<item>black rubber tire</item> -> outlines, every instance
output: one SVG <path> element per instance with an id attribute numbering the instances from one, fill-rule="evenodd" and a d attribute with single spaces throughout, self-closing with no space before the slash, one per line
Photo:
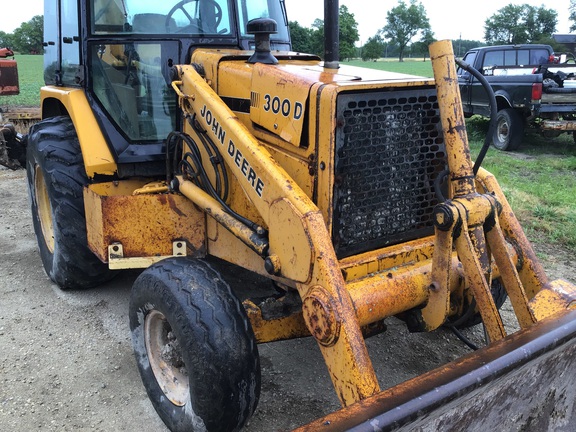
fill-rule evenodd
<path id="1" fill-rule="evenodd" d="M 69 117 L 59 116 L 40 121 L 32 127 L 28 139 L 26 162 L 29 194 L 33 223 L 40 254 L 44 268 L 49 277 L 63 289 L 82 289 L 94 287 L 112 278 L 115 274 L 90 251 L 87 241 L 86 224 L 83 196 L 83 188 L 88 181 L 78 140 L 74 126 Z"/>
<path id="2" fill-rule="evenodd" d="M 493 137 L 493 146 L 502 151 L 509 151 L 517 149 L 522 142 L 525 127 L 523 118 L 517 111 L 511 108 L 507 108 L 498 111 L 497 116 L 496 126 Z"/>
<path id="3" fill-rule="evenodd" d="M 465 305 L 463 314 L 459 317 L 451 317 L 450 322 L 449 323 L 459 329 L 468 328 L 480 324 L 482 320 L 480 313 L 476 309 L 475 301 L 471 303 L 473 304 Z M 507 293 L 499 278 L 492 281 L 491 290 L 492 296 L 498 310 L 501 308 L 507 298 Z"/>
<path id="4" fill-rule="evenodd" d="M 206 261 L 180 257 L 166 259 L 148 268 L 135 281 L 131 294 L 129 314 L 133 346 L 138 367 L 144 386 L 153 405 L 160 417 L 171 431 L 236 431 L 242 428 L 256 409 L 260 393 L 260 363 L 256 341 L 249 320 L 243 307 L 228 285 Z M 163 315 L 161 323 L 166 327 L 162 332 L 170 342 L 158 344 L 161 349 L 152 346 L 158 339 L 150 336 L 151 323 L 159 314 Z M 187 372 L 188 381 L 181 375 L 179 380 L 158 378 L 154 369 L 167 364 L 174 370 L 181 372 L 182 362 Z M 163 357 L 168 345 L 172 351 L 173 336 L 178 347 L 178 361 L 175 366 Z M 178 398 L 161 387 L 159 380 L 185 390 Z"/>

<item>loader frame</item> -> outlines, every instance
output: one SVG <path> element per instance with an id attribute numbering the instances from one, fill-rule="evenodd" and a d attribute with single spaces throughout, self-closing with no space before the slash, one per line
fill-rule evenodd
<path id="1" fill-rule="evenodd" d="M 302 317 L 310 333 L 318 343 L 341 403 L 346 406 L 373 395 L 380 391 L 362 336 L 362 328 L 402 311 L 423 307 L 419 312 L 424 330 L 430 331 L 440 327 L 452 313 L 451 292 L 471 287 L 490 340 L 494 342 L 504 338 L 506 333 L 490 290 L 492 278 L 501 277 L 521 327 L 526 329 L 537 321 L 573 306 L 574 286 L 562 281 L 549 282 L 502 193 L 488 173 L 481 171 L 476 179 L 469 152 L 451 41 L 441 41 L 430 46 L 448 163 L 451 198 L 436 206 L 434 245 L 430 262 L 422 259 L 399 270 L 389 270 L 389 285 L 383 280 L 380 265 L 382 251 L 364 254 L 360 262 L 352 258 L 344 273 L 321 213 L 289 175 L 276 165 L 270 155 L 227 107 L 218 101 L 219 97 L 192 66 L 183 66 L 178 70 L 182 80 L 172 83 L 186 117 L 195 119 L 222 148 L 224 160 L 257 210 L 268 232 L 267 242 L 260 248 L 250 240 L 258 233 L 245 226 L 228 226 L 223 219 L 217 220 L 264 259 L 268 272 L 286 279 L 296 286 L 302 300 Z M 215 200 L 211 201 L 190 181 L 179 175 L 175 188 L 211 215 L 226 213 Z M 388 309 L 383 297 L 399 292 L 393 286 L 402 286 L 406 295 L 395 299 L 397 309 Z M 379 270 L 349 282 L 342 275 L 358 272 L 358 267 L 375 268 Z M 519 248 L 515 250 L 506 241 L 504 233 Z M 193 130 L 185 128 L 192 135 Z"/>

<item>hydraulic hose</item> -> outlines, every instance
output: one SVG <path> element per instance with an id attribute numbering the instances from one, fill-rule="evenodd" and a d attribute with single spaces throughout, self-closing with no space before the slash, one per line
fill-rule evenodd
<path id="1" fill-rule="evenodd" d="M 477 173 L 490 146 L 496 125 L 497 113 L 497 105 L 494 91 L 484 76 L 477 70 L 465 62 L 457 59 L 455 61 L 458 66 L 468 72 L 481 83 L 487 94 L 488 95 L 490 111 L 490 119 L 488 131 L 483 145 L 475 162 L 473 169 L 474 174 L 478 174 Z"/>

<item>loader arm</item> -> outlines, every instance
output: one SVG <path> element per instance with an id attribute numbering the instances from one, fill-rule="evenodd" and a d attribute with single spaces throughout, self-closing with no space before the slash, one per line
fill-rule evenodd
<path id="1" fill-rule="evenodd" d="M 322 215 L 316 206 L 302 190 L 274 160 L 269 153 L 253 136 L 192 66 L 182 66 L 180 70 L 181 81 L 172 84 L 180 97 L 180 106 L 188 119 L 195 119 L 209 133 L 220 148 L 225 161 L 260 214 L 268 231 L 269 246 L 264 257 L 272 273 L 296 281 L 303 304 L 304 317 L 310 333 L 316 338 L 329 370 L 337 395 L 345 406 L 379 392 L 379 387 L 348 292 Z M 190 180 L 180 179 L 179 190 L 193 201 L 197 201 Z"/>
<path id="2" fill-rule="evenodd" d="M 502 194 L 496 195 L 495 190 L 486 189 L 484 195 L 478 192 L 469 149 L 451 41 L 440 41 L 429 46 L 438 95 L 443 131 L 447 148 L 449 173 L 452 198 L 438 205 L 435 210 L 436 244 L 451 247 L 451 243 L 444 240 L 446 231 L 454 241 L 456 252 L 463 266 L 467 285 L 471 287 L 489 337 L 491 341 L 500 340 L 506 336 L 501 318 L 490 291 L 493 267 L 497 267 L 521 328 L 528 328 L 538 320 L 573 307 L 575 290 L 562 282 L 549 283 L 535 260 L 532 250 L 520 229 L 514 232 L 512 238 L 518 238 L 517 243 L 522 245 L 530 265 L 526 265 L 522 279 L 507 248 L 504 233 L 500 223 L 500 214 L 504 214 L 505 226 L 510 228 L 515 225 L 515 219 Z M 444 302 L 449 294 L 448 278 L 444 277 L 440 280 L 433 280 L 428 305 L 423 311 L 434 316 L 437 324 L 443 322 L 445 317 L 439 316 L 444 310 L 434 306 L 440 302 Z M 433 272 L 443 274 L 437 259 Z M 446 248 L 434 251 L 444 255 L 448 253 Z"/>

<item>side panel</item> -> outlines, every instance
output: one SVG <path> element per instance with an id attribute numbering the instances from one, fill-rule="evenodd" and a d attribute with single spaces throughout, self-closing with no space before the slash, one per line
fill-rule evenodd
<path id="1" fill-rule="evenodd" d="M 93 184 L 85 188 L 84 197 L 87 217 L 88 241 L 91 249 L 104 262 L 108 261 L 108 246 L 119 242 L 123 249 L 123 257 L 128 258 L 132 257 L 169 256 L 173 254 L 173 241 L 184 241 L 187 245 L 187 255 L 203 254 L 205 247 L 205 215 L 188 200 L 177 194 L 147 194 L 133 195 L 134 191 L 145 186 L 144 182 L 135 180 L 118 182 Z"/>

